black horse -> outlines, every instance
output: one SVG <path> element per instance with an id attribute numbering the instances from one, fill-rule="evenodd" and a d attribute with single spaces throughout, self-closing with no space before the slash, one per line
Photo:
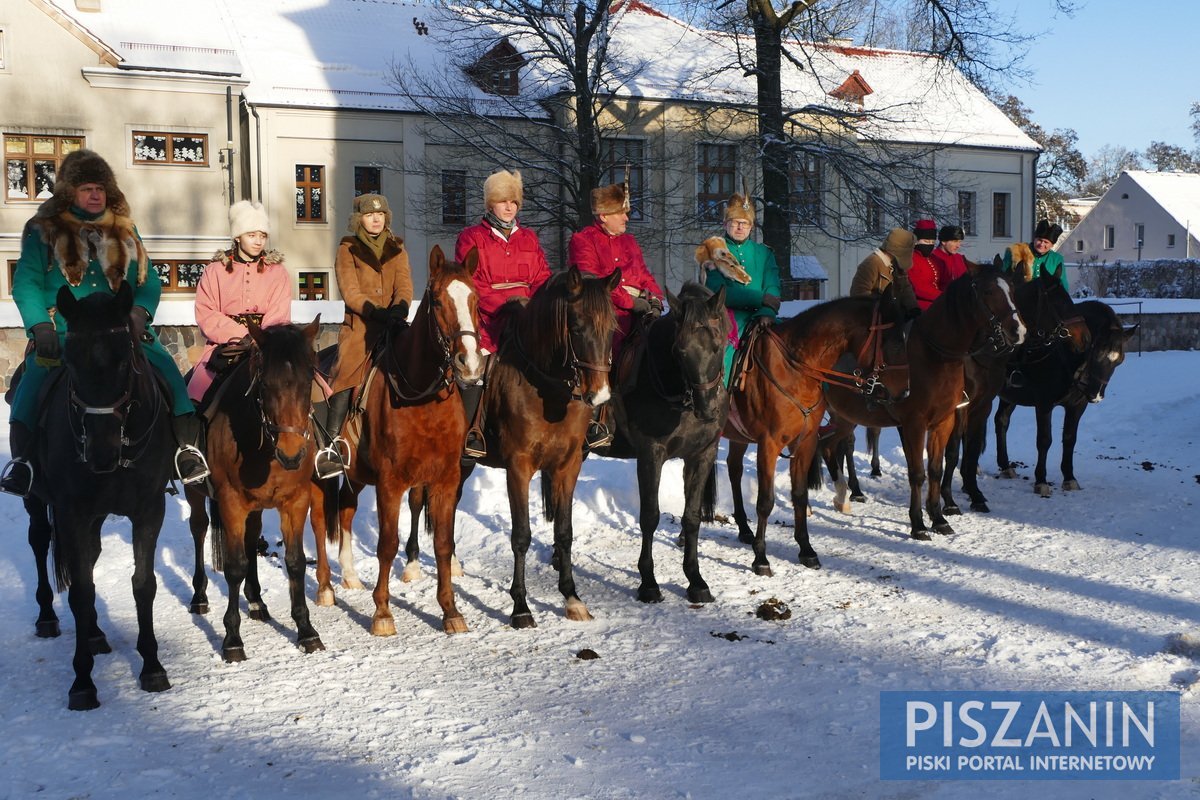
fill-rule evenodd
<path id="1" fill-rule="evenodd" d="M 997 459 L 1001 477 L 1016 478 L 1016 465 L 1009 461 L 1006 437 L 1011 414 L 1017 405 L 1034 407 L 1036 413 L 1038 458 L 1034 476 L 1034 490 L 1039 496 L 1049 497 L 1052 491 L 1046 475 L 1047 452 L 1052 442 L 1051 415 L 1055 405 L 1064 407 L 1061 468 L 1064 492 L 1081 489 L 1073 471 L 1073 458 L 1080 419 L 1088 405 L 1101 402 L 1115 369 L 1124 361 L 1126 344 L 1139 326 L 1124 327 L 1111 307 L 1098 301 L 1086 301 L 1075 306 L 1090 331 L 1090 342 L 1083 353 L 1075 353 L 1065 339 L 1053 345 L 1046 357 L 1022 365 L 1023 378 L 1018 386 L 1009 385 L 1000 392 L 1000 402 L 994 418 L 997 444 Z"/>
<path id="2" fill-rule="evenodd" d="M 732 322 L 725 307 L 725 287 L 715 293 L 691 281 L 683 286 L 678 297 L 667 292 L 671 312 L 647 327 L 645 348 L 632 380 L 616 390 L 612 403 L 617 430 L 613 446 L 599 455 L 637 460 L 642 545 L 638 564 L 641 580 L 637 595 L 641 602 L 660 602 L 664 599 L 655 577 L 652 551 L 653 537 L 660 519 L 659 492 L 662 468 L 668 458 L 684 459 L 684 510 L 682 518 L 683 568 L 689 583 L 686 595 L 691 603 L 711 602 L 713 598 L 699 571 L 697 541 L 700 519 L 712 520 L 715 501 L 715 466 L 718 444 L 727 419 L 729 396 L 723 381 L 723 357 Z"/>
<path id="3" fill-rule="evenodd" d="M 37 453 L 38 472 L 46 478 L 35 482 L 26 506 L 30 514 L 30 540 L 40 557 L 38 597 L 43 616 L 39 620 L 39 636 L 57 632 L 42 626 L 51 595 L 44 563 L 47 542 L 53 541 L 58 589 L 68 588 L 68 601 L 76 623 L 75 680 L 69 692 L 68 708 L 87 711 L 100 705 L 91 673 L 95 654 L 112 652 L 97 622 L 94 567 L 101 550 L 100 528 L 109 515 L 125 516 L 131 520 L 134 561 L 133 588 L 138 621 L 137 649 L 144 661 L 139 681 L 143 690 L 157 692 L 170 688 L 153 631 L 153 602 L 157 588 L 154 566 L 157 541 L 165 511 L 165 488 L 173 473 L 170 405 L 128 324 L 134 294 L 126 282 L 114 296 L 99 292 L 77 300 L 66 286 L 57 293 L 57 308 L 68 324 L 62 372 L 52 380 L 44 400 Z"/>

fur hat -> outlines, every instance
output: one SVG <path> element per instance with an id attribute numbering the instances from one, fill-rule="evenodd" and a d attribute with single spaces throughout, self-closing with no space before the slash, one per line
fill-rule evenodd
<path id="1" fill-rule="evenodd" d="M 960 226 L 954 225 L 948 225 L 941 228 L 938 234 L 938 238 L 939 242 L 952 241 L 962 241 L 965 237 L 964 229 Z"/>
<path id="2" fill-rule="evenodd" d="M 1063 232 L 1061 226 L 1051 223 L 1047 220 L 1043 219 L 1037 223 L 1033 237 L 1035 239 L 1045 239 L 1049 241 L 1053 244 L 1056 243 Z"/>
<path id="3" fill-rule="evenodd" d="M 626 184 L 612 184 L 591 190 L 590 200 L 592 213 L 597 216 L 627 212 L 631 209 Z"/>
<path id="4" fill-rule="evenodd" d="M 516 202 L 519 208 L 523 203 L 523 182 L 519 171 L 499 170 L 488 177 L 484 183 L 484 204 L 487 209 L 499 202 L 512 201 Z"/>
<path id="5" fill-rule="evenodd" d="M 242 200 L 234 203 L 229 209 L 230 233 L 231 238 L 236 239 L 246 233 L 260 231 L 269 235 L 269 220 L 262 203 Z"/>
<path id="6" fill-rule="evenodd" d="M 382 194 L 367 193 L 355 197 L 353 203 L 353 210 L 347 228 L 350 234 L 357 235 L 363 214 L 381 212 L 385 214 L 385 223 L 384 230 L 390 230 L 392 221 L 392 214 L 387 200 Z"/>
<path id="7" fill-rule="evenodd" d="M 36 213 L 37 217 L 45 218 L 59 215 L 74 205 L 75 188 L 88 183 L 96 183 L 105 187 L 107 208 L 120 216 L 129 216 L 129 209 L 126 199 L 118 186 L 112 169 L 100 155 L 90 149 L 79 149 L 67 155 L 61 163 L 57 172 L 52 196 L 43 202 Z"/>
<path id="8" fill-rule="evenodd" d="M 724 213 L 724 223 L 733 220 L 745 220 L 753 225 L 755 221 L 755 205 L 745 185 L 743 185 L 743 192 L 731 195 L 727 203 Z"/>
<path id="9" fill-rule="evenodd" d="M 931 219 L 921 219 L 914 224 L 913 231 L 917 239 L 928 239 L 930 240 L 935 239 L 938 231 L 935 221 Z"/>
<path id="10" fill-rule="evenodd" d="M 912 258 L 915 242 L 915 237 L 913 233 L 902 228 L 893 228 L 888 234 L 880 249 L 895 258 L 902 269 L 906 271 L 911 268 Z"/>

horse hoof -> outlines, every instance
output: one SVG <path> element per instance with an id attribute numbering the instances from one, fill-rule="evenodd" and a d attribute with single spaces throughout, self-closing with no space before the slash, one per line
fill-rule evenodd
<path id="1" fill-rule="evenodd" d="M 423 576 L 419 562 L 414 560 L 406 564 L 401 574 L 401 581 L 404 583 L 410 583 L 420 580 Z"/>
<path id="2" fill-rule="evenodd" d="M 336 599 L 334 591 L 330 588 L 318 590 L 315 601 L 316 605 L 322 607 L 332 607 L 336 605 Z"/>
<path id="3" fill-rule="evenodd" d="M 260 622 L 270 621 L 271 617 L 268 610 L 264 604 L 250 604 L 248 608 L 247 615 L 249 619 Z"/>
<path id="4" fill-rule="evenodd" d="M 799 563 L 803 566 L 810 569 L 821 569 L 821 564 L 817 555 L 807 556 L 801 554 L 798 558 Z"/>
<path id="5" fill-rule="evenodd" d="M 698 588 L 688 588 L 687 595 L 689 602 L 698 604 L 703 603 L 710 603 L 714 602 L 714 598 L 709 588 L 706 586 Z"/>
<path id="6" fill-rule="evenodd" d="M 773 577 L 773 572 L 770 566 L 766 564 L 755 564 L 752 569 L 756 575 L 763 577 Z"/>
<path id="7" fill-rule="evenodd" d="M 1039 483 L 1034 485 L 1034 490 L 1037 495 L 1044 498 L 1048 498 L 1051 496 L 1052 492 L 1050 484 L 1046 483 Z"/>
<path id="8" fill-rule="evenodd" d="M 96 690 L 92 689 L 90 690 L 70 691 L 68 699 L 68 709 L 75 711 L 85 711 L 97 709 L 100 705 Z"/>
<path id="9" fill-rule="evenodd" d="M 923 530 L 914 530 L 911 534 L 912 539 L 920 541 L 931 541 L 931 537 L 927 531 Z"/>
<path id="10" fill-rule="evenodd" d="M 950 504 L 943 507 L 942 512 L 945 516 L 960 515 L 962 514 L 960 507 L 956 504 Z"/>
<path id="11" fill-rule="evenodd" d="M 393 618 L 387 617 L 385 618 L 377 618 L 373 620 L 371 630 L 372 636 L 383 637 L 393 636 L 397 633 Z"/>
<path id="12" fill-rule="evenodd" d="M 61 632 L 58 620 L 50 620 L 48 621 L 38 621 L 36 624 L 36 636 L 40 638 L 56 638 L 60 636 Z"/>
<path id="13" fill-rule="evenodd" d="M 1081 490 L 1081 487 L 1077 481 L 1072 479 L 1073 480 L 1067 480 L 1063 482 L 1062 487 L 1062 491 L 1077 491 Z"/>
<path id="14" fill-rule="evenodd" d="M 940 535 L 952 535 L 956 533 L 950 524 L 944 522 L 936 525 L 933 527 L 934 532 Z"/>
<path id="15" fill-rule="evenodd" d="M 575 598 L 571 598 L 566 601 L 565 615 L 568 620 L 579 622 L 593 621 L 593 617 L 590 613 L 587 607 L 582 601 Z"/>
<path id="16" fill-rule="evenodd" d="M 454 635 L 452 634 L 466 633 L 470 629 L 462 616 L 453 618 L 443 618 L 443 631 L 447 634 Z"/>
<path id="17" fill-rule="evenodd" d="M 206 602 L 192 602 L 189 606 L 189 612 L 193 614 L 204 615 L 209 614 L 209 604 Z"/>
<path id="18" fill-rule="evenodd" d="M 148 692 L 160 692 L 165 691 L 171 688 L 170 684 L 165 671 L 140 676 L 140 685 L 142 690 Z"/>
<path id="19" fill-rule="evenodd" d="M 850 498 L 851 502 L 858 503 L 867 503 L 867 497 L 861 493 L 851 494 Z"/>
<path id="20" fill-rule="evenodd" d="M 971 511 L 981 513 L 990 513 L 990 509 L 985 501 L 976 501 L 971 503 L 970 508 Z"/>
<path id="21" fill-rule="evenodd" d="M 681 548 L 685 546 L 686 542 L 685 536 L 682 533 L 676 537 L 675 541 L 675 545 Z"/>
<path id="22" fill-rule="evenodd" d="M 999 477 L 1005 479 L 1014 479 L 1018 478 L 1018 474 L 1015 468 L 1009 467 L 1004 469 L 1000 470 Z"/>
<path id="23" fill-rule="evenodd" d="M 222 649 L 222 658 L 227 663 L 237 663 L 244 662 L 246 658 L 244 647 L 238 646 L 236 647 L 227 647 Z"/>
<path id="24" fill-rule="evenodd" d="M 451 577 L 464 577 L 464 572 L 461 563 L 457 558 L 456 555 L 452 555 L 450 561 L 450 571 Z"/>
<path id="25" fill-rule="evenodd" d="M 89 640 L 89 649 L 93 655 L 112 654 L 112 649 L 105 636 L 98 636 Z"/>
<path id="26" fill-rule="evenodd" d="M 512 617 L 510 623 L 511 627 L 515 629 L 525 629 L 536 628 L 537 624 L 531 613 L 527 613 L 517 614 Z"/>
<path id="27" fill-rule="evenodd" d="M 868 475 L 872 478 L 881 478 L 883 474 L 881 469 L 875 469 L 873 468 Z"/>
<path id="28" fill-rule="evenodd" d="M 658 586 L 652 586 L 648 587 L 644 586 L 638 589 L 637 598 L 641 603 L 661 603 L 664 599 L 662 592 Z"/>
<path id="29" fill-rule="evenodd" d="M 324 651 L 326 649 L 323 643 L 319 637 L 311 637 L 307 639 L 303 639 L 298 641 L 299 646 L 305 654 L 309 654 L 320 651 Z"/>

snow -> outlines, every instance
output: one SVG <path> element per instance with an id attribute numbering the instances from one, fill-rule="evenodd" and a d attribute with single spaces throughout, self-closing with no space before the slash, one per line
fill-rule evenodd
<path id="1" fill-rule="evenodd" d="M 1161 206 L 1173 219 L 1189 233 L 1200 226 L 1200 175 L 1192 173 L 1178 172 L 1158 172 L 1131 170 L 1124 173 L 1151 198 Z"/>
<path id="2" fill-rule="evenodd" d="M 879 782 L 879 692 L 900 689 L 1170 690 L 1182 693 L 1182 779 L 1179 783 L 987 783 L 985 796 L 1024 799 L 1032 793 L 1115 799 L 1193 797 L 1200 774 L 1200 679 L 1195 519 L 1200 467 L 1200 353 L 1158 352 L 1132 356 L 1118 369 L 1105 401 L 1084 414 L 1076 457 L 1080 492 L 1055 492 L 1048 500 L 1034 496 L 1028 466 L 1014 482 L 997 479 L 990 443 L 981 483 L 994 513 L 954 518 L 957 535 L 927 543 L 909 540 L 903 458 L 894 431 L 884 431 L 884 478 L 863 481 L 871 500 L 848 517 L 832 511 L 829 491 L 816 492 L 810 530 L 825 568 L 812 572 L 797 565 L 785 469 L 767 536 L 774 577 L 752 575 L 750 552 L 727 520 L 702 526 L 699 562 L 716 602 L 689 607 L 676 538 L 682 491 L 679 462 L 669 463 L 661 492 L 664 512 L 654 549 L 665 603 L 637 603 L 637 494 L 632 463 L 591 458 L 583 466 L 574 513 L 576 579 L 595 621 L 567 622 L 549 562 L 551 528 L 537 516 L 529 570 L 530 601 L 540 627 L 521 631 L 509 629 L 511 558 L 503 472 L 479 468 L 466 487 L 457 518 L 457 551 L 466 572 L 454 588 L 471 632 L 448 638 L 441 631 L 427 537 L 423 537 L 425 580 L 390 583 L 398 637 L 370 637 L 371 593 L 338 589 L 338 607 L 315 607 L 313 571 L 307 577 L 310 611 L 328 650 L 306 656 L 296 649 L 274 513 L 266 515 L 270 554 L 259 562 L 272 623 L 242 622 L 249 661 L 227 665 L 219 658 L 225 580 L 210 569 L 212 613 L 189 615 L 192 546 L 183 505 L 172 497 L 160 541 L 155 625 L 172 689 L 157 695 L 138 690 L 129 526 L 123 518 L 106 521 L 97 573 L 99 620 L 115 649 L 95 665 L 102 708 L 88 713 L 66 711 L 75 624 L 59 596 L 64 637 L 48 641 L 33 636 L 35 573 L 20 502 L 0 495 L 0 515 L 10 543 L 0 558 L 0 697 L 1 796 L 11 797 L 336 798 L 629 798 L 962 797 L 980 784 Z M 369 584 L 375 577 L 376 522 L 370 490 L 355 525 L 357 570 Z M 1031 412 L 1016 413 L 1009 441 L 1014 459 L 1035 461 Z M 793 613 L 786 621 L 760 621 L 754 610 L 771 597 L 786 603 Z M 732 511 L 722 462 L 718 513 Z M 745 488 L 757 485 L 751 462 Z M 576 658 L 587 647 L 600 658 Z"/>

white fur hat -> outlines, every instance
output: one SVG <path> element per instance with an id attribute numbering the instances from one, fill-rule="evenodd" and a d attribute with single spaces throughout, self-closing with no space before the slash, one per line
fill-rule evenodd
<path id="1" fill-rule="evenodd" d="M 242 200 L 233 204 L 229 209 L 230 231 L 231 238 L 236 239 L 247 232 L 260 231 L 269 234 L 269 220 L 262 203 Z"/>

